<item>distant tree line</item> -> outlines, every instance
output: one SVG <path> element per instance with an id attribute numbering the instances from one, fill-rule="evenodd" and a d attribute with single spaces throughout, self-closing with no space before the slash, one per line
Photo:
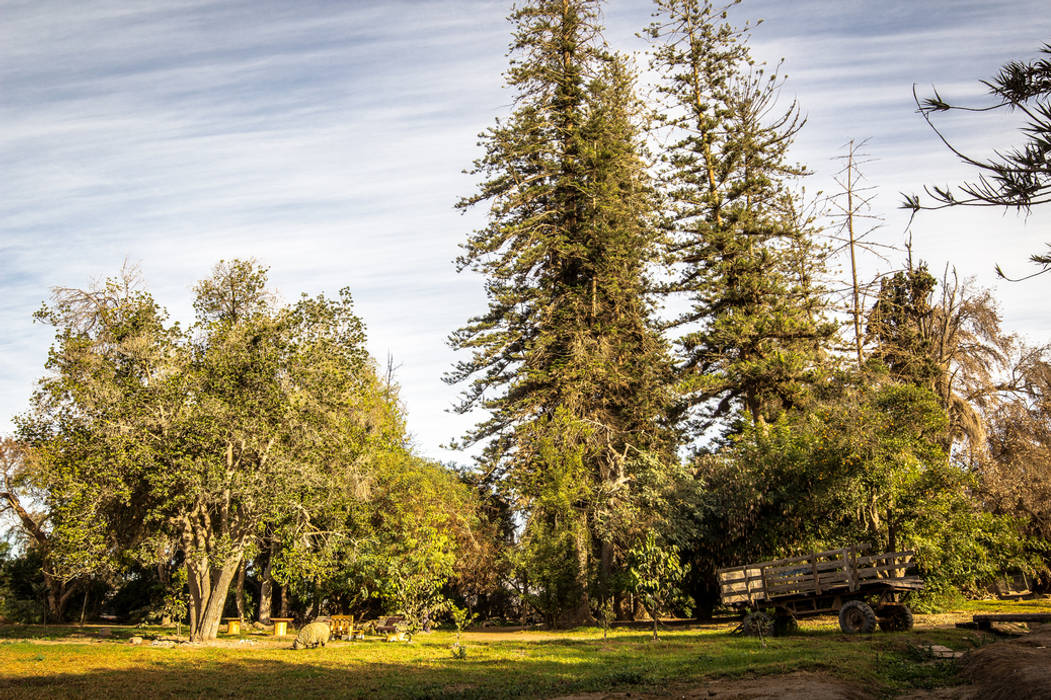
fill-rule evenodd
<path id="1" fill-rule="evenodd" d="M 1022 572 L 1047 587 L 1051 554 L 1051 436 L 1048 351 L 1005 332 L 991 293 L 911 260 L 865 283 L 853 264 L 846 308 L 837 299 L 824 224 L 802 187 L 807 169 L 789 158 L 792 140 L 804 123 L 796 104 L 778 107 L 781 72 L 754 61 L 747 45 L 750 28 L 731 25 L 726 8 L 698 0 L 656 0 L 649 65 L 656 100 L 644 103 L 637 95 L 637 65 L 603 41 L 599 0 L 528 0 L 515 7 L 507 83 L 514 96 L 511 112 L 482 134 L 476 190 L 458 206 L 487 208 L 487 223 L 468 237 L 456 265 L 484 276 L 488 305 L 450 337 L 463 358 L 445 379 L 464 388 L 458 410 L 485 415 L 460 441 L 479 455 L 469 468 L 435 464 L 413 453 L 391 369 L 383 373 L 365 350 L 365 331 L 347 292 L 282 302 L 267 289 L 266 270 L 250 260 L 223 261 L 195 289 L 195 322 L 174 324 L 130 269 L 91 289 L 58 289 L 36 317 L 56 330 L 45 373 L 13 437 L 3 442 L 0 506 L 13 517 L 10 541 L 0 549 L 0 615 L 68 619 L 106 613 L 151 620 L 186 621 L 193 639 L 214 638 L 223 615 L 257 618 L 402 612 L 418 627 L 456 605 L 483 616 L 566 625 L 676 613 L 705 615 L 718 603 L 717 567 L 861 542 L 882 550 L 916 549 L 928 584 L 922 604 L 976 591 L 1009 572 Z M 848 177 L 843 211 L 852 261 L 861 251 L 853 229 L 858 191 Z"/>

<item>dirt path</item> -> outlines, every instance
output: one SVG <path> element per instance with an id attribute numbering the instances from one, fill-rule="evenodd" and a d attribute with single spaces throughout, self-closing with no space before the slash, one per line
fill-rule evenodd
<path id="1" fill-rule="evenodd" d="M 912 691 L 899 696 L 900 700 L 1051 700 L 1051 625 L 1042 625 L 1025 636 L 995 642 L 969 652 L 960 661 L 960 674 L 965 684 L 932 690 Z M 875 697 L 860 686 L 819 673 L 799 672 L 792 674 L 745 679 L 718 679 L 700 686 L 678 687 L 633 691 L 588 693 L 561 697 L 557 700 L 618 700 L 626 698 L 652 700 L 669 698 L 729 700 L 871 700 Z"/>
<path id="2" fill-rule="evenodd" d="M 808 672 L 797 672 L 792 674 L 754 678 L 714 680 L 701 686 L 681 687 L 672 687 L 662 690 L 588 693 L 561 697 L 556 700 L 619 700 L 627 698 L 649 700 L 670 698 L 728 700 L 873 700 L 875 696 L 868 694 L 856 685 L 841 681 L 824 674 Z"/>

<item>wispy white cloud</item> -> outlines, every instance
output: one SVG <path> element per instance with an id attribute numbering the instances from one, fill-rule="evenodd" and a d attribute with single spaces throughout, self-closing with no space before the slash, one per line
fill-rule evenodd
<path id="1" fill-rule="evenodd" d="M 29 318 L 53 284 L 76 285 L 117 270 L 125 257 L 140 261 L 155 294 L 179 318 L 189 318 L 191 285 L 220 257 L 254 256 L 271 266 L 273 282 L 287 297 L 351 287 L 367 325 L 373 354 L 396 356 L 412 428 L 424 453 L 440 455 L 437 445 L 463 431 L 470 421 L 447 413 L 458 392 L 440 381 L 455 357 L 443 342 L 448 333 L 485 305 L 479 278 L 455 274 L 451 261 L 466 233 L 481 224 L 484 212 L 456 213 L 451 204 L 471 189 L 472 179 L 459 173 L 477 156 L 476 135 L 511 102 L 502 85 L 509 3 L 486 0 L 369 1 L 173 0 L 158 4 L 117 1 L 0 0 L 0 155 L 5 177 L 0 196 L 0 253 L 4 259 L 0 319 L 8 333 L 0 343 L 0 420 L 23 409 L 47 351 L 48 333 Z M 882 188 L 887 238 L 898 238 L 905 223 L 895 206 L 898 192 L 965 176 L 913 111 L 910 85 L 935 83 L 952 96 L 978 97 L 977 78 L 990 76 L 1005 59 L 1030 55 L 1051 33 L 1043 0 L 1006 3 L 890 0 L 884 3 L 747 1 L 735 11 L 739 18 L 767 16 L 752 37 L 757 56 L 773 62 L 784 55 L 790 79 L 784 97 L 797 97 L 809 120 L 795 155 L 816 170 L 811 188 L 828 188 L 838 147 L 849 139 L 871 137 L 871 180 Z M 991 284 L 991 260 L 1020 261 L 1039 245 L 1046 217 L 1028 221 L 984 213 L 924 215 L 914 226 L 916 249 L 938 270 L 946 258 Z M 651 19 L 646 0 L 611 0 L 606 11 L 610 44 L 634 50 L 645 46 L 634 34 Z M 1051 323 L 1039 313 L 1040 283 L 1001 287 L 1011 324 L 1046 339 Z M 1010 128 L 964 121 L 951 130 L 969 148 L 1013 139 Z"/>

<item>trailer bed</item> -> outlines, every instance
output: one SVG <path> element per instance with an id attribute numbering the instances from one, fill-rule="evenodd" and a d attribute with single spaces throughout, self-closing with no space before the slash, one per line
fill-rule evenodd
<path id="1" fill-rule="evenodd" d="M 924 584 L 920 576 L 908 573 L 915 568 L 915 551 L 892 552 L 862 556 L 856 546 L 801 556 L 762 562 L 718 570 L 718 577 L 722 602 L 731 607 L 745 607 L 774 606 L 809 598 L 852 597 L 862 594 L 922 589 Z M 822 608 L 814 605 L 815 612 Z"/>

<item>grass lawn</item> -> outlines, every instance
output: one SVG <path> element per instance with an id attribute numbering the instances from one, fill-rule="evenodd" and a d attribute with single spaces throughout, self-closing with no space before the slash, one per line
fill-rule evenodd
<path id="1" fill-rule="evenodd" d="M 695 687 L 713 679 L 818 670 L 887 697 L 912 689 L 956 684 L 955 661 L 931 661 L 922 646 L 934 643 L 962 651 L 989 642 L 990 636 L 951 626 L 979 610 L 1051 612 L 1051 600 L 1010 603 L 972 604 L 956 615 L 918 616 L 916 630 L 850 638 L 840 633 L 833 617 L 804 621 L 799 635 L 764 640 L 729 635 L 733 625 L 712 625 L 667 631 L 654 643 L 645 630 L 616 629 L 604 642 L 601 630 L 583 629 L 561 632 L 474 632 L 463 635 L 468 657 L 457 660 L 449 650 L 455 636 L 449 631 L 419 635 L 411 644 L 376 641 L 334 642 L 325 648 L 291 651 L 291 636 L 282 641 L 259 635 L 221 636 L 217 645 L 133 646 L 123 640 L 132 634 L 159 635 L 171 630 L 111 628 L 112 638 L 96 640 L 97 630 L 86 628 L 81 639 L 69 637 L 77 628 L 49 628 L 46 638 L 40 628 L 5 626 L 0 632 L 0 698 L 73 697 L 359 697 L 545 697 L 604 690 L 657 691 L 666 687 Z"/>

